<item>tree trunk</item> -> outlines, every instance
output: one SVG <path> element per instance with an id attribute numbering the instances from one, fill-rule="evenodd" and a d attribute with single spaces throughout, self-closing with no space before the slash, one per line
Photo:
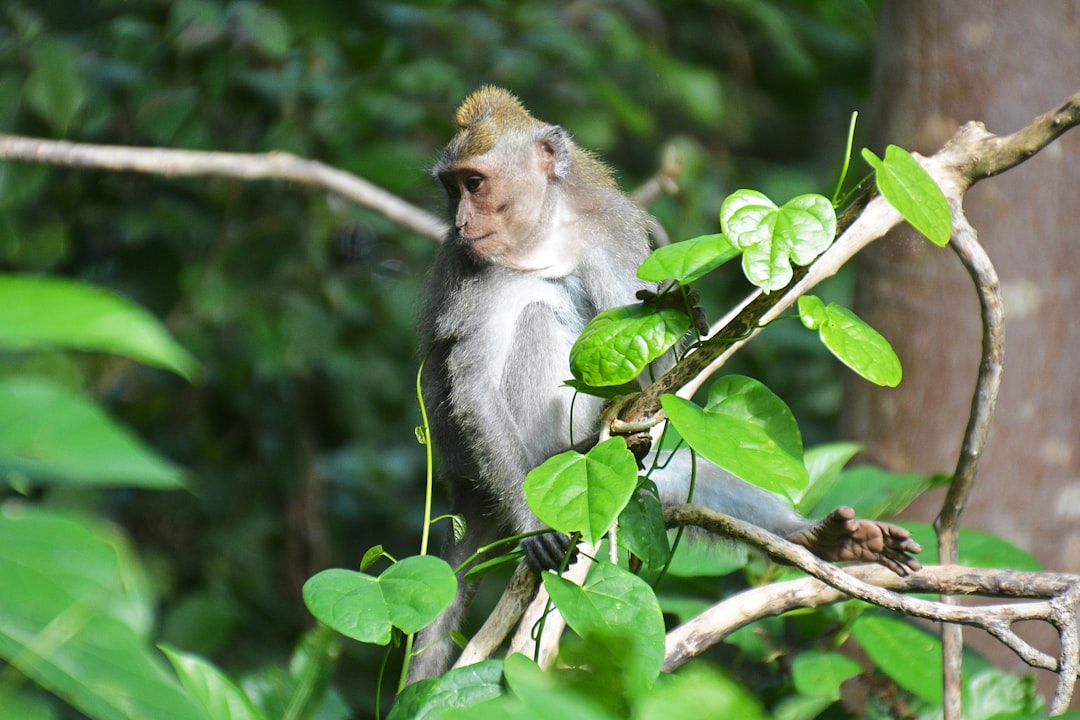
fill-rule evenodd
<path id="1" fill-rule="evenodd" d="M 1080 135 L 1073 132 L 1018 168 L 973 187 L 964 205 L 1001 276 L 1007 318 L 1005 368 L 996 417 L 963 524 L 998 534 L 1028 550 L 1050 570 L 1080 573 L 1080 386 L 1080 256 Z M 1080 88 L 1080 2 L 1027 2 L 1012 0 L 886 0 L 883 5 L 874 126 L 877 152 L 890 142 L 924 153 L 935 152 L 962 122 L 981 119 L 993 133 L 1010 133 Z M 954 466 L 967 419 L 979 357 L 981 329 L 972 283 L 951 251 L 938 249 L 906 227 L 863 252 L 859 264 L 855 310 L 890 340 L 904 364 L 905 377 L 897 390 L 850 381 L 845 400 L 843 434 L 866 444 L 869 460 L 897 471 L 950 472 Z M 908 517 L 930 521 L 936 516 L 942 496 L 936 493 L 917 502 Z"/>

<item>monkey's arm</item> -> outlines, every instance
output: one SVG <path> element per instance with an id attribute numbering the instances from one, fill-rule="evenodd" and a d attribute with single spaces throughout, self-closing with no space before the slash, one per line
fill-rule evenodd
<path id="1" fill-rule="evenodd" d="M 566 359 L 578 329 L 561 319 L 575 319 L 573 304 L 555 283 L 518 274 L 512 278 L 514 291 L 480 299 L 482 304 L 493 308 L 482 325 L 459 337 L 447 362 L 454 416 L 462 434 L 457 442 L 468 443 L 478 476 L 476 480 L 493 500 L 502 525 L 515 534 L 545 529 L 524 501 L 523 482 L 528 471 L 571 446 L 571 409 L 578 420 L 574 440 L 587 436 L 594 428 L 596 413 L 589 398 L 574 401 L 573 391 L 562 385 L 569 374 Z M 527 539 L 523 545 L 528 561 L 536 567 L 557 567 L 569 545 L 568 538 L 551 532 Z"/>

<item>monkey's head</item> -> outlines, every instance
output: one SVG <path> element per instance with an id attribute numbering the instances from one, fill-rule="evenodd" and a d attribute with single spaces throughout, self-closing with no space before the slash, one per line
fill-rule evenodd
<path id="1" fill-rule="evenodd" d="M 571 244 L 582 240 L 559 237 L 558 228 L 574 217 L 574 201 L 568 190 L 584 182 L 594 187 L 615 187 L 606 168 L 576 146 L 562 127 L 545 124 L 531 116 L 516 97 L 505 90 L 488 86 L 469 94 L 454 114 L 458 130 L 432 171 L 447 192 L 453 230 L 449 241 L 461 243 L 477 259 L 521 270 L 538 271 L 557 277 L 576 253 Z"/>

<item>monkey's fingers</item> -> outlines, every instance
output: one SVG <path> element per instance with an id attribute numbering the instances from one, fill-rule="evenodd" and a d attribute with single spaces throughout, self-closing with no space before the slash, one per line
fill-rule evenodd
<path id="1" fill-rule="evenodd" d="M 568 552 L 571 552 L 570 562 L 576 554 L 576 547 L 572 548 L 570 537 L 561 533 L 553 532 L 548 532 L 528 537 L 522 540 L 521 545 L 527 563 L 536 570 L 544 570 L 558 568 L 562 563 Z"/>
<path id="2" fill-rule="evenodd" d="M 874 562 L 885 566 L 902 577 L 922 566 L 911 554 L 921 552 L 921 546 L 911 538 L 909 531 L 896 525 L 872 520 L 856 519 L 851 507 L 841 507 L 817 523 L 793 535 L 789 539 L 807 548 L 823 559 L 830 561 Z"/>

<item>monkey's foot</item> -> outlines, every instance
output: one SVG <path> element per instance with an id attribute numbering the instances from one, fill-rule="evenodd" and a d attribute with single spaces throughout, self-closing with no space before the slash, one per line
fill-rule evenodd
<path id="1" fill-rule="evenodd" d="M 921 546 L 911 538 L 910 532 L 902 527 L 874 520 L 856 519 L 853 508 L 844 506 L 835 510 L 822 520 L 792 534 L 787 539 L 805 547 L 826 561 L 847 561 L 874 562 L 883 565 L 903 577 L 921 568 L 920 563 L 910 555 L 921 552 Z"/>

